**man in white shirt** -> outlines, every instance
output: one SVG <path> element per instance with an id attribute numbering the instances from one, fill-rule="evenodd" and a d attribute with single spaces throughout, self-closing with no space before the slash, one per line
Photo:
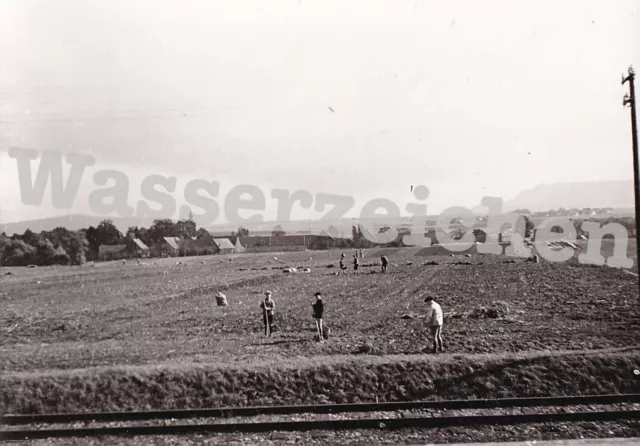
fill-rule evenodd
<path id="1" fill-rule="evenodd" d="M 429 296 L 423 301 L 428 303 L 427 314 L 427 322 L 433 341 L 433 353 L 437 353 L 437 351 L 444 352 L 441 334 L 443 322 L 443 313 L 440 305 L 433 300 L 433 297 Z"/>

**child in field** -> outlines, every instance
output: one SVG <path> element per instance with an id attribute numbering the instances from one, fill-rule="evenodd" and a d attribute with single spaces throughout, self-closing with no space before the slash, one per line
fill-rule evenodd
<path id="1" fill-rule="evenodd" d="M 323 323 L 323 315 L 324 307 L 320 291 L 315 293 L 316 301 L 312 306 L 313 310 L 313 316 L 316 322 L 318 333 L 318 339 L 320 342 L 324 342 Z"/>
<path id="2" fill-rule="evenodd" d="M 263 313 L 263 318 L 265 329 L 265 336 L 271 336 L 273 325 L 274 311 L 275 307 L 275 303 L 271 296 L 271 292 L 267 291 L 265 294 L 265 299 L 261 303 L 260 307 Z"/>
<path id="3" fill-rule="evenodd" d="M 355 253 L 353 262 L 354 270 L 354 274 L 358 274 L 359 265 L 359 261 L 357 253 L 356 255 Z"/>
<path id="4" fill-rule="evenodd" d="M 387 272 L 388 260 L 388 259 L 385 255 L 381 256 L 382 272 L 382 273 L 386 273 Z"/>
<path id="5" fill-rule="evenodd" d="M 431 337 L 433 341 L 433 353 L 437 353 L 437 351 L 444 352 L 441 334 L 443 322 L 443 313 L 440 305 L 433 300 L 433 297 L 429 296 L 423 301 L 428 303 L 427 314 L 427 324 L 429 328 Z"/>

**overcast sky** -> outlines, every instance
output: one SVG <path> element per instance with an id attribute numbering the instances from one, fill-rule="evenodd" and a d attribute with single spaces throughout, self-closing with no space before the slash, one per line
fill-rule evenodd
<path id="1" fill-rule="evenodd" d="M 317 0 L 224 1 L 62 0 L 54 1 L 2 0 L 0 8 L 0 194 L 3 222 L 70 213 L 88 213 L 86 194 L 94 187 L 92 172 L 115 166 L 130 175 L 132 204 L 139 196 L 139 180 L 151 173 L 221 181 L 222 192 L 238 184 L 255 184 L 268 195 L 274 187 L 351 195 L 357 199 L 356 212 L 369 198 L 389 198 L 403 208 L 412 198 L 409 186 L 424 183 L 432 192 L 427 202 L 431 214 L 453 205 L 476 207 L 484 194 L 512 198 L 522 190 L 542 183 L 633 179 L 629 111 L 620 105 L 626 88 L 619 82 L 630 63 L 640 69 L 640 2 L 631 0 L 467 1 L 453 2 L 382 0 L 341 1 Z M 7 158 L 6 149 L 13 146 L 95 155 L 98 164 L 86 174 L 86 184 L 72 210 L 54 210 L 47 195 L 42 206 L 32 207 L 21 205 L 15 160 Z M 316 215 L 294 208 L 294 218 Z"/>

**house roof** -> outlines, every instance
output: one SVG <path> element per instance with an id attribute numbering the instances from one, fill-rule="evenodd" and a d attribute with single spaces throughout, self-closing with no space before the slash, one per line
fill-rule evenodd
<path id="1" fill-rule="evenodd" d="M 322 237 L 331 238 L 329 239 L 334 240 L 334 237 L 330 235 L 327 231 L 320 231 L 320 233 L 316 236 L 318 237 Z"/>
<path id="2" fill-rule="evenodd" d="M 139 239 L 135 237 L 132 241 L 137 247 L 143 250 L 147 250 L 150 248 L 145 244 Z"/>
<path id="3" fill-rule="evenodd" d="M 168 244 L 174 249 L 178 250 L 180 249 L 178 243 L 179 243 L 179 239 L 176 237 L 163 237 L 164 241 Z"/>
<path id="4" fill-rule="evenodd" d="M 220 249 L 234 249 L 235 247 L 228 238 L 213 238 L 214 242 L 218 247 Z"/>

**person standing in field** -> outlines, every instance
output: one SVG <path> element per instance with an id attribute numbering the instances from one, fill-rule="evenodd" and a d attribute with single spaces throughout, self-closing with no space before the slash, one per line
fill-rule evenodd
<path id="1" fill-rule="evenodd" d="M 359 261 L 357 253 L 356 255 L 355 253 L 353 262 L 354 270 L 354 274 L 358 274 L 359 272 Z"/>
<path id="2" fill-rule="evenodd" d="M 434 300 L 432 296 L 427 296 L 424 301 L 428 304 L 427 313 L 427 323 L 430 333 L 431 338 L 433 341 L 433 353 L 444 352 L 442 339 L 441 335 L 443 323 L 443 314 L 441 306 L 436 302 Z"/>
<path id="3" fill-rule="evenodd" d="M 316 322 L 318 333 L 318 342 L 324 342 L 323 323 L 323 315 L 324 307 L 320 291 L 315 293 L 316 301 L 312 306 L 313 310 L 313 316 Z"/>
<path id="4" fill-rule="evenodd" d="M 275 303 L 271 296 L 271 292 L 267 291 L 265 294 L 265 299 L 261 303 L 260 307 L 263 313 L 263 318 L 265 330 L 265 336 L 271 336 L 273 325 L 274 312 L 275 308 Z"/>
<path id="5" fill-rule="evenodd" d="M 339 264 L 341 272 L 344 274 L 346 274 L 346 271 L 347 267 L 344 263 L 345 254 L 343 252 L 341 255 L 340 264 Z"/>
<path id="6" fill-rule="evenodd" d="M 387 272 L 388 260 L 388 259 L 385 255 L 381 256 L 382 272 L 382 273 L 386 273 Z"/>

